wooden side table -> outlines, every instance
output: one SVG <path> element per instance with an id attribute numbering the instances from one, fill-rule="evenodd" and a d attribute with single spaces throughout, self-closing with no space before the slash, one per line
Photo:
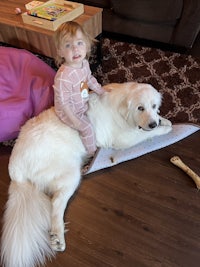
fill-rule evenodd
<path id="1" fill-rule="evenodd" d="M 15 8 L 18 7 L 25 13 L 25 4 L 29 2 L 29 0 L 18 0 L 14 1 L 10 0 L 0 0 L 0 42 L 4 42 L 19 48 L 23 48 L 33 52 L 45 55 L 51 57 L 55 57 L 56 53 L 55 46 L 53 40 L 54 31 L 47 30 L 36 26 L 29 25 L 24 23 L 20 14 L 18 15 L 15 14 Z M 84 14 L 83 14 L 75 19 L 78 23 L 82 25 L 89 34 L 94 38 L 101 34 L 102 30 L 102 10 L 103 9 L 89 6 L 84 6 Z"/>

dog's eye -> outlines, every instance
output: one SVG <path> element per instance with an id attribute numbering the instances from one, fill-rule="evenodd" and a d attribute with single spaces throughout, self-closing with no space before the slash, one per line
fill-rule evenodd
<path id="1" fill-rule="evenodd" d="M 140 111 L 144 111 L 144 107 L 143 106 L 139 106 L 138 109 Z"/>
<path id="2" fill-rule="evenodd" d="M 154 109 L 156 109 L 156 104 L 153 104 L 152 107 Z"/>

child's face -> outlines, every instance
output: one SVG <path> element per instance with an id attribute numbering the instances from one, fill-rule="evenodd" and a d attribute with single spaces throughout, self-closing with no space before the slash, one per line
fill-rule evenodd
<path id="1" fill-rule="evenodd" d="M 83 36 L 82 32 L 78 30 L 75 36 L 69 39 L 65 42 L 63 42 L 63 43 L 58 52 L 59 52 L 59 55 L 65 59 L 65 64 L 71 67 L 76 68 L 81 68 L 83 59 L 86 57 L 87 51 L 87 46 Z"/>

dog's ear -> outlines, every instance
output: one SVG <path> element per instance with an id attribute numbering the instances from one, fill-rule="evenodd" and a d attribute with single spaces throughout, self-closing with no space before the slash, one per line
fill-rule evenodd
<path id="1" fill-rule="evenodd" d="M 120 102 L 119 107 L 119 112 L 124 119 L 127 120 L 131 109 L 132 104 L 131 99 L 130 101 L 127 97 L 125 98 Z"/>

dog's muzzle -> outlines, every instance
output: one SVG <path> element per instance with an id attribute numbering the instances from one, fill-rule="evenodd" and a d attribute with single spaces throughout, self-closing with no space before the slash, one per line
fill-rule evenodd
<path id="1" fill-rule="evenodd" d="M 144 128 L 139 125 L 138 128 L 143 130 L 146 131 L 150 131 L 159 126 L 161 122 L 161 120 L 159 120 L 159 124 L 158 125 L 156 121 L 154 121 L 148 124 L 148 129 Z"/>

